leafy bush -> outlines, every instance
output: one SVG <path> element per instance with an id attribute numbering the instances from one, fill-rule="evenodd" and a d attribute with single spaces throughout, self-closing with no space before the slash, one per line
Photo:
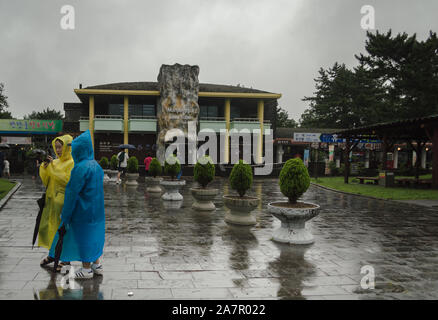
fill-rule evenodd
<path id="1" fill-rule="evenodd" d="M 339 170 L 339 174 L 342 176 L 344 175 L 345 171 L 345 165 L 343 162 L 340 166 Z"/>
<path id="2" fill-rule="evenodd" d="M 100 166 L 104 169 L 108 169 L 109 163 L 109 161 L 107 157 L 102 157 L 100 161 L 99 162 Z"/>
<path id="3" fill-rule="evenodd" d="M 288 198 L 290 203 L 296 203 L 297 199 L 305 192 L 306 192 L 310 185 L 310 177 L 307 169 L 304 164 L 302 160 L 298 158 L 294 158 L 287 161 L 284 165 L 280 173 L 279 180 L 280 189 L 283 194 Z"/>
<path id="4" fill-rule="evenodd" d="M 334 176 L 338 176 L 340 172 L 339 168 L 336 167 L 336 162 L 332 161 L 331 160 L 328 164 L 328 166 L 330 170 L 331 175 Z"/>
<path id="5" fill-rule="evenodd" d="M 113 170 L 117 170 L 118 164 L 118 160 L 116 155 L 114 155 L 111 157 L 110 164 L 110 168 Z"/>
<path id="6" fill-rule="evenodd" d="M 127 162 L 127 169 L 128 173 L 138 173 L 138 159 L 134 156 L 133 156 L 129 158 Z"/>
<path id="7" fill-rule="evenodd" d="M 162 167 L 160 163 L 157 158 L 154 157 L 151 162 L 149 166 L 149 174 L 153 176 L 154 178 L 158 175 L 161 175 L 162 171 Z"/>
<path id="8" fill-rule="evenodd" d="M 194 180 L 201 184 L 202 188 L 206 188 L 207 184 L 211 182 L 213 180 L 215 173 L 215 166 L 213 163 L 212 159 L 208 156 L 204 156 L 199 159 L 194 168 Z"/>
<path id="9" fill-rule="evenodd" d="M 253 176 L 251 166 L 242 160 L 238 160 L 240 161 L 234 165 L 229 178 L 232 189 L 236 190 L 239 194 L 240 197 L 243 197 L 245 195 L 246 191 L 250 189 L 253 181 Z"/>
<path id="10" fill-rule="evenodd" d="M 174 155 L 170 155 L 166 160 L 164 166 L 164 171 L 166 175 L 170 176 L 173 181 L 177 175 L 181 170 L 181 166 L 179 161 L 177 157 Z"/>

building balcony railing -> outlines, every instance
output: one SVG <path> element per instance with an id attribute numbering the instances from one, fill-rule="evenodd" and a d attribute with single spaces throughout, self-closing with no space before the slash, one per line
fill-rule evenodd
<path id="1" fill-rule="evenodd" d="M 94 120 L 94 130 L 106 132 L 110 131 L 115 132 L 124 132 L 124 121 L 122 116 L 118 115 L 95 115 Z M 129 132 L 157 132 L 157 120 L 156 116 L 129 116 Z M 226 122 L 224 117 L 201 117 L 199 121 L 199 129 L 211 129 L 218 133 L 222 130 L 226 130 Z M 246 129 L 250 130 L 260 129 L 260 123 L 258 118 L 235 118 L 230 121 L 230 129 L 235 129 L 239 130 Z M 80 131 L 86 131 L 89 127 L 89 117 L 80 117 L 79 124 L 80 122 Z M 263 125 L 264 129 L 271 129 L 271 122 L 268 120 L 264 120 Z"/>
<path id="2" fill-rule="evenodd" d="M 154 132 L 154 134 L 157 130 L 157 118 L 154 116 L 130 116 L 129 121 L 129 132 Z"/>
<path id="3" fill-rule="evenodd" d="M 110 131 L 115 132 L 124 132 L 124 121 L 122 116 L 116 115 L 95 115 L 94 120 L 94 130 L 97 132 L 101 131 L 106 132 Z M 156 117 L 152 116 L 131 116 L 129 119 L 129 132 L 156 132 L 157 128 L 157 122 Z M 80 123 L 80 131 L 84 131 L 89 129 L 89 117 L 81 117 L 79 121 Z"/>
<path id="4" fill-rule="evenodd" d="M 260 129 L 260 122 L 258 118 L 235 118 L 231 120 L 230 125 L 230 129 L 235 129 L 239 130 L 246 129 L 250 130 Z M 271 122 L 268 120 L 264 120 L 263 123 L 264 130 L 269 129 L 271 129 Z"/>

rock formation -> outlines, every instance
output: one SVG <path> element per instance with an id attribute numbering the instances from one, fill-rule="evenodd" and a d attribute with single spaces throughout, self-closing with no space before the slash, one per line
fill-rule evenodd
<path id="1" fill-rule="evenodd" d="M 197 121 L 199 110 L 198 100 L 199 82 L 198 80 L 199 68 L 198 66 L 176 64 L 172 65 L 162 65 L 157 79 L 160 92 L 160 97 L 158 102 L 157 113 L 159 129 L 159 133 L 157 137 L 157 158 L 162 163 L 164 162 L 165 150 L 165 136 L 168 130 L 175 128 L 182 130 L 187 138 L 188 130 L 188 121 Z"/>

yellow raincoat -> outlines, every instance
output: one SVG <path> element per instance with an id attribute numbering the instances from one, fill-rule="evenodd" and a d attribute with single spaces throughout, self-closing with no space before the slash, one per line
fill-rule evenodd
<path id="1" fill-rule="evenodd" d="M 65 135 L 60 137 L 55 138 L 52 142 L 53 149 L 56 151 L 55 143 L 59 138 L 63 143 L 62 156 L 54 160 L 45 169 L 43 163 L 40 167 L 40 176 L 44 185 L 47 189 L 45 204 L 42 214 L 38 236 L 38 246 L 41 246 L 50 249 L 52 242 L 61 222 L 61 217 L 60 217 L 64 202 L 64 195 L 66 186 L 70 178 L 71 171 L 74 166 L 74 162 L 71 153 L 71 146 L 67 145 L 72 142 L 73 138 L 69 135 Z"/>

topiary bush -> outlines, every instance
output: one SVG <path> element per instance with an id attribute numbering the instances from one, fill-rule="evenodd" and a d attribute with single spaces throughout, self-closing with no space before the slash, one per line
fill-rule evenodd
<path id="1" fill-rule="evenodd" d="M 164 167 L 164 173 L 169 176 L 170 176 L 173 181 L 177 175 L 181 170 L 181 166 L 179 161 L 177 157 L 175 155 L 171 155 L 165 160 Z"/>
<path id="2" fill-rule="evenodd" d="M 99 162 L 100 166 L 104 169 L 108 169 L 109 163 L 109 161 L 107 157 L 102 157 L 100 161 Z"/>
<path id="3" fill-rule="evenodd" d="M 310 185 L 310 177 L 307 169 L 304 164 L 302 160 L 298 158 L 294 158 L 287 161 L 284 165 L 280 173 L 279 178 L 279 183 L 281 192 L 288 198 L 290 203 L 294 204 L 301 195 L 306 192 Z"/>
<path id="4" fill-rule="evenodd" d="M 117 170 L 118 164 L 118 160 L 116 155 L 113 155 L 111 158 L 110 162 L 110 166 L 111 170 Z"/>
<path id="5" fill-rule="evenodd" d="M 214 178 L 215 174 L 215 166 L 210 156 L 204 156 L 199 159 L 198 160 L 194 168 L 194 180 L 198 182 L 202 187 L 202 188 L 206 188 L 207 184 L 211 182 Z"/>
<path id="6" fill-rule="evenodd" d="M 336 162 L 332 161 L 331 160 L 328 164 L 328 166 L 330 170 L 331 175 L 334 176 L 338 176 L 339 174 L 339 168 L 336 167 Z"/>
<path id="7" fill-rule="evenodd" d="M 134 156 L 133 156 L 129 158 L 127 162 L 127 169 L 128 173 L 138 173 L 138 159 Z"/>
<path id="8" fill-rule="evenodd" d="M 236 190 L 239 194 L 240 197 L 243 197 L 245 195 L 246 191 L 250 189 L 253 181 L 253 176 L 251 166 L 240 159 L 239 162 L 234 165 L 229 178 L 232 189 Z"/>
<path id="9" fill-rule="evenodd" d="M 162 171 L 162 167 L 160 163 L 157 158 L 154 157 L 151 162 L 149 166 L 149 174 L 153 176 L 154 178 L 158 175 L 161 175 Z"/>

